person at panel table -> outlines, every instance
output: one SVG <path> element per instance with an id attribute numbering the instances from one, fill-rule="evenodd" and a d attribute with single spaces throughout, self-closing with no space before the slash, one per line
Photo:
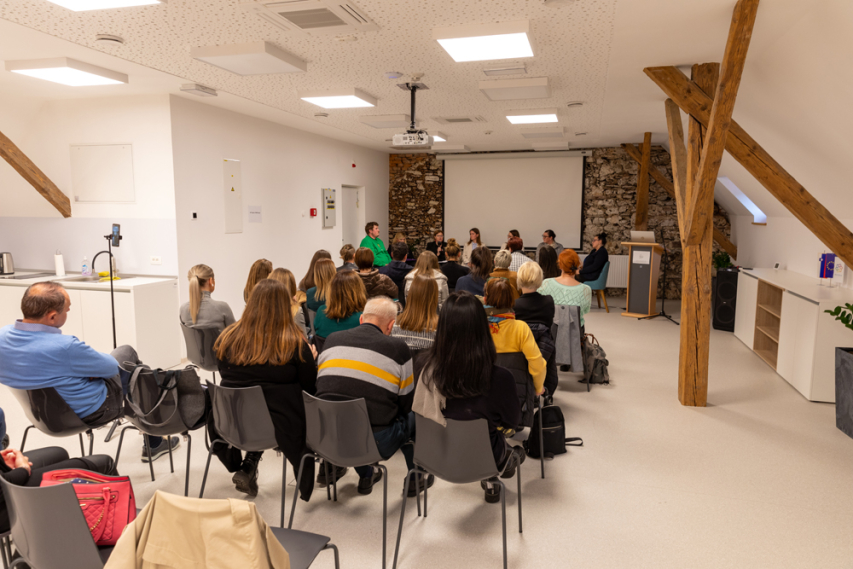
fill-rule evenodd
<path id="1" fill-rule="evenodd" d="M 378 222 L 368 222 L 365 228 L 366 235 L 361 242 L 360 247 L 368 248 L 372 251 L 374 258 L 374 266 L 378 267 L 382 267 L 391 262 L 391 258 L 384 244 L 379 238 L 380 231 Z"/>
<path id="2" fill-rule="evenodd" d="M 579 272 L 574 278 L 579 282 L 591 282 L 597 280 L 600 276 L 605 265 L 609 260 L 609 254 L 605 246 L 607 242 L 607 237 L 606 233 L 600 233 L 593 238 L 592 245 L 592 250 L 588 256 L 584 259 L 582 266 Z"/>
<path id="3" fill-rule="evenodd" d="M 462 260 L 462 264 L 466 266 L 470 263 L 473 252 L 475 250 L 479 247 L 483 247 L 483 244 L 481 240 L 480 232 L 478 228 L 472 228 L 469 232 L 469 240 L 463 248 Z"/>
<path id="4" fill-rule="evenodd" d="M 556 241 L 556 235 L 554 231 L 550 229 L 546 229 L 543 233 L 542 237 L 543 241 L 537 246 L 536 255 L 536 260 L 538 263 L 541 250 L 546 247 L 552 247 L 556 252 L 557 258 L 564 249 L 564 246 Z"/>
<path id="5" fill-rule="evenodd" d="M 432 242 L 428 243 L 426 249 L 436 255 L 440 263 L 446 261 L 446 250 L 447 244 L 444 240 L 444 236 L 443 231 L 439 230 L 434 233 Z"/>

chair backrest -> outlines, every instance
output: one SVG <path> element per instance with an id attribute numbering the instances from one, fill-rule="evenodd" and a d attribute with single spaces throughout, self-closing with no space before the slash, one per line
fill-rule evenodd
<path id="1" fill-rule="evenodd" d="M 28 390 L 9 388 L 21 406 L 26 416 L 38 430 L 52 436 L 71 436 L 87 431 L 91 426 L 84 424 L 53 387 L 47 388 Z"/>
<path id="2" fill-rule="evenodd" d="M 460 484 L 469 483 L 487 479 L 497 475 L 498 471 L 492 450 L 487 420 L 483 419 L 467 421 L 447 420 L 447 426 L 443 427 L 434 421 L 416 414 L 416 435 L 414 454 L 415 463 L 436 476 L 448 482 Z"/>
<path id="3" fill-rule="evenodd" d="M 274 427 L 261 386 L 255 386 L 244 388 L 227 388 L 207 382 L 212 404 L 212 411 L 217 432 L 224 441 L 241 450 L 253 452 L 272 449 L 278 447 Z"/>
<path id="4" fill-rule="evenodd" d="M 11 535 L 17 549 L 29 566 L 41 569 L 101 569 L 103 564 L 71 484 L 63 484 L 47 487 L 24 487 L 12 485 L 0 476 L 0 485 L 5 495 L 11 530 Z"/>
<path id="5" fill-rule="evenodd" d="M 349 467 L 362 466 L 383 460 L 377 448 L 364 398 L 346 401 L 335 401 L 323 400 L 303 392 L 306 417 L 306 437 L 308 447 L 323 458 L 336 465 Z"/>
<path id="6" fill-rule="evenodd" d="M 154 409 L 162 393 L 153 373 L 143 373 L 139 375 L 128 396 L 145 413 L 151 413 L 143 419 L 132 412 L 125 416 L 129 422 L 142 432 L 154 436 L 166 436 L 178 434 L 185 432 L 187 428 L 178 409 L 177 389 L 173 390 L 167 394 L 162 403 Z"/>
<path id="7" fill-rule="evenodd" d="M 308 308 L 307 309 L 307 304 L 302 304 L 306 315 L 306 324 L 309 328 L 312 335 L 316 334 L 315 327 L 315 321 L 317 312 Z"/>
<path id="8" fill-rule="evenodd" d="M 181 322 L 181 326 L 187 348 L 187 359 L 195 365 L 207 371 L 218 371 L 217 363 L 213 347 L 221 331 L 218 327 L 213 326 L 209 327 L 194 327 L 188 326 Z"/>
<path id="9" fill-rule="evenodd" d="M 607 261 L 601 271 L 599 278 L 593 281 L 586 283 L 592 290 L 604 290 L 606 287 L 607 280 L 609 272 L 610 263 L 611 262 Z"/>
<path id="10" fill-rule="evenodd" d="M 522 416 L 521 425 L 516 425 L 515 429 L 522 426 L 527 427 L 533 426 L 533 416 L 535 399 L 535 395 L 532 376 L 529 371 L 529 365 L 526 357 L 522 352 L 498 353 L 495 364 L 510 371 L 515 381 L 517 394 L 522 411 Z"/>

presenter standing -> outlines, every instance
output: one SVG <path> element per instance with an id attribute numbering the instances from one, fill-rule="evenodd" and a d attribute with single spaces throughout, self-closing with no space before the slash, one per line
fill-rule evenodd
<path id="1" fill-rule="evenodd" d="M 585 258 L 581 269 L 575 278 L 578 282 L 591 282 L 598 279 L 605 265 L 609 259 L 609 254 L 605 247 L 607 241 L 607 237 L 606 233 L 602 233 L 594 237 L 592 244 L 592 250 L 589 255 Z"/>
<path id="2" fill-rule="evenodd" d="M 377 222 L 370 222 L 365 226 L 366 235 L 359 246 L 370 249 L 374 255 L 374 266 L 379 267 L 383 267 L 392 261 L 384 244 L 379 238 L 380 230 Z"/>

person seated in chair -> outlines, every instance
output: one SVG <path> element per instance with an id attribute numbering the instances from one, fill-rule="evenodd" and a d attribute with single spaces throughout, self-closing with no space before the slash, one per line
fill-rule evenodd
<path id="1" fill-rule="evenodd" d="M 396 242 L 392 244 L 390 251 L 392 261 L 388 264 L 378 269 L 379 273 L 388 276 L 394 283 L 398 289 L 396 297 L 403 306 L 405 306 L 405 293 L 406 275 L 414 268 L 405 262 L 409 252 L 408 244 Z"/>
<path id="2" fill-rule="evenodd" d="M 20 302 L 24 318 L 0 329 L 0 383 L 14 389 L 25 390 L 53 388 L 83 422 L 94 427 L 109 423 L 123 416 L 123 399 L 128 389 L 129 373 L 120 368 L 120 364 L 135 365 L 139 363 L 136 351 L 131 346 L 120 346 L 110 354 L 100 353 L 75 337 L 63 335 L 60 328 L 66 323 L 71 306 L 71 300 L 67 292 L 59 283 L 41 282 L 29 286 Z M 158 458 L 180 444 L 180 438 L 176 436 L 168 443 L 161 437 L 148 437 L 152 461 Z M 148 455 L 143 447 L 142 462 L 148 462 Z"/>
<path id="3" fill-rule="evenodd" d="M 525 263 L 519 270 L 517 276 L 517 282 L 523 294 L 515 301 L 514 308 L 516 319 L 525 323 L 529 326 L 543 357 L 546 361 L 546 376 L 544 384 L 547 394 L 545 403 L 550 404 L 557 387 L 558 381 L 555 346 L 551 331 L 554 321 L 556 307 L 551 296 L 543 295 L 537 292 L 543 281 L 543 271 L 537 263 Z"/>
<path id="4" fill-rule="evenodd" d="M 220 332 L 235 322 L 232 310 L 226 302 L 213 300 L 210 295 L 214 292 L 216 284 L 213 270 L 208 265 L 200 264 L 192 267 L 188 272 L 190 301 L 180 306 L 180 320 L 187 327 L 216 327 Z"/>
<path id="5" fill-rule="evenodd" d="M 604 267 L 609 259 L 609 255 L 605 246 L 607 242 L 607 237 L 606 233 L 600 233 L 593 238 L 592 245 L 592 250 L 588 256 L 584 259 L 579 273 L 575 276 L 575 280 L 582 283 L 587 282 L 593 282 L 599 278 Z"/>
<path id="6" fill-rule="evenodd" d="M 328 337 L 318 362 L 317 397 L 324 399 L 355 399 L 364 398 L 379 453 L 385 460 L 402 449 L 409 471 L 414 467 L 414 449 L 408 442 L 414 437 L 414 416 L 411 411 L 414 387 L 410 349 L 402 339 L 390 337 L 397 315 L 397 305 L 388 297 L 376 297 L 368 301 L 360 319 L 360 326 L 349 330 L 334 333 Z M 360 478 L 358 485 L 358 494 L 369 494 L 375 484 L 381 480 L 382 471 L 369 465 L 356 468 Z M 419 485 L 411 484 L 409 497 L 415 496 L 419 488 L 432 485 L 434 479 L 431 475 L 427 481 L 419 480 Z"/>
<path id="7" fill-rule="evenodd" d="M 414 407 L 419 414 L 442 424 L 442 418 L 464 421 L 483 418 L 487 420 L 493 455 L 498 470 L 504 469 L 502 478 L 511 478 L 519 464 L 524 463 L 525 455 L 521 447 L 508 444 L 499 429 L 513 428 L 521 422 L 521 408 L 516 392 L 515 380 L 510 371 L 496 364 L 496 351 L 486 313 L 480 301 L 468 292 L 452 293 L 441 310 L 435 342 L 432 348 L 425 353 L 423 371 L 419 370 Z M 500 488 L 495 479 L 481 481 L 487 503 L 497 503 L 500 499 Z M 464 342 L 459 341 L 460 337 L 466 338 Z"/>

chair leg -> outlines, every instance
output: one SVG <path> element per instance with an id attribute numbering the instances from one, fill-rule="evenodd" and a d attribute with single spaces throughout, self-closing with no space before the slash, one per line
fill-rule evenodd
<path id="1" fill-rule="evenodd" d="M 600 290 L 596 290 L 597 306 L 599 310 L 601 307 L 601 301 Z"/>
<path id="2" fill-rule="evenodd" d="M 185 478 L 185 497 L 189 496 L 188 495 L 188 491 L 190 474 L 191 454 L 191 447 L 192 441 L 190 433 L 188 431 L 182 434 L 187 438 L 187 458 Z"/>
<path id="3" fill-rule="evenodd" d="M 208 457 L 206 463 L 203 479 L 200 491 L 199 498 L 203 498 L 204 489 L 206 484 L 206 480 L 212 455 L 212 451 L 213 445 L 219 442 L 226 443 L 218 438 L 217 440 L 212 441 L 210 450 L 208 452 Z"/>
<path id="4" fill-rule="evenodd" d="M 330 543 L 328 543 L 325 547 L 324 549 L 332 549 L 334 553 L 335 563 L 335 569 L 340 569 L 339 560 L 339 553 L 337 548 L 334 544 Z"/>
<path id="5" fill-rule="evenodd" d="M 327 500 L 331 501 L 331 494 L 330 471 L 330 467 L 328 461 L 323 460 L 323 464 L 324 470 L 326 477 L 327 496 Z"/>
<path id="6" fill-rule="evenodd" d="M 213 376 L 213 384 L 216 385 L 216 371 L 212 372 Z"/>
<path id="7" fill-rule="evenodd" d="M 121 419 L 115 419 L 109 429 L 104 441 L 105 443 L 109 443 L 114 435 L 116 429 L 121 423 Z"/>
<path id="8" fill-rule="evenodd" d="M 522 491 L 521 482 L 520 465 L 516 466 L 516 471 L 518 498 L 518 504 L 519 526 L 519 533 L 523 533 L 522 526 Z"/>
<path id="9" fill-rule="evenodd" d="M 0 556 L 2 556 L 3 569 L 9 569 L 9 560 L 7 559 L 6 546 L 6 537 L 2 537 L 4 538 L 0 538 Z"/>
<path id="10" fill-rule="evenodd" d="M 387 543 L 387 504 L 388 482 L 388 473 L 387 468 L 383 465 L 377 465 L 383 474 L 383 528 L 382 533 L 383 537 L 382 550 L 382 568 L 385 569 L 387 563 L 386 559 Z M 406 498 L 404 495 L 404 501 Z"/>
<path id="11" fill-rule="evenodd" d="M 174 466 L 172 450 L 171 439 L 171 435 L 165 437 L 164 441 L 168 444 L 169 457 L 170 461 L 170 467 L 171 473 L 174 473 Z"/>
<path id="12" fill-rule="evenodd" d="M 497 482 L 500 486 L 502 513 L 503 560 L 503 565 L 504 569 L 507 569 L 507 546 L 506 523 L 506 506 L 505 502 L 506 496 L 506 487 L 499 479 Z"/>
<path id="13" fill-rule="evenodd" d="M 280 527 L 284 528 L 285 509 L 286 493 L 286 481 L 287 459 L 282 452 L 283 467 L 282 472 L 281 506 L 281 512 Z M 296 491 L 298 494 L 298 487 Z"/>
<path id="14" fill-rule="evenodd" d="M 406 476 L 404 484 L 404 491 L 397 537 L 394 556 L 392 565 L 392 569 L 396 569 L 400 544 L 407 499 L 407 495 L 412 473 L 417 473 L 417 469 L 412 469 Z"/>
<path id="15" fill-rule="evenodd" d="M 609 308 L 607 303 L 605 291 L 601 290 L 599 293 L 604 303 L 605 308 L 607 313 L 609 313 Z"/>
<path id="16" fill-rule="evenodd" d="M 85 457 L 86 455 L 82 432 L 78 434 L 80 444 L 81 452 L 81 457 Z"/>
<path id="17" fill-rule="evenodd" d="M 34 428 L 34 425 L 30 425 L 25 429 L 21 445 L 19 450 L 23 453 L 28 433 L 30 429 Z M 82 449 L 82 433 L 81 436 L 81 453 L 83 452 Z"/>
<path id="18" fill-rule="evenodd" d="M 122 447 L 123 442 L 123 438 L 125 431 L 136 428 L 133 426 L 127 426 L 121 430 L 119 442 L 116 455 L 114 461 L 114 465 L 115 463 L 117 469 L 120 454 Z"/>
<path id="19" fill-rule="evenodd" d="M 143 433 L 144 447 L 147 453 L 150 472 L 151 480 L 155 482 L 155 477 L 153 469 L 153 463 L 151 451 L 150 444 L 148 436 Z"/>
<path id="20" fill-rule="evenodd" d="M 303 474 L 305 460 L 309 458 L 313 460 L 317 459 L 316 455 L 310 454 L 305 454 L 301 459 L 299 469 L 297 474 L 296 489 L 294 493 L 291 511 L 291 515 L 289 519 L 288 529 L 292 528 L 293 521 L 300 487 Z"/>
<path id="21" fill-rule="evenodd" d="M 93 446 L 94 438 L 93 433 L 91 429 L 90 429 L 86 431 L 89 441 L 89 455 L 90 457 L 93 453 Z"/>
<path id="22" fill-rule="evenodd" d="M 333 496 L 333 501 L 337 502 L 337 484 L 336 467 L 331 469 L 332 474 Z M 328 479 L 327 477 L 327 481 L 328 483 Z"/>

